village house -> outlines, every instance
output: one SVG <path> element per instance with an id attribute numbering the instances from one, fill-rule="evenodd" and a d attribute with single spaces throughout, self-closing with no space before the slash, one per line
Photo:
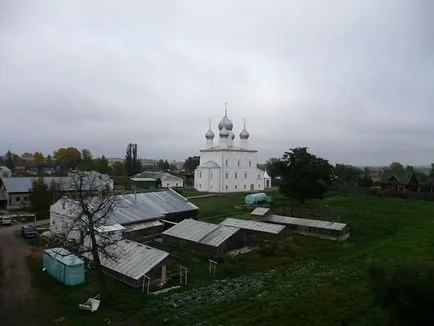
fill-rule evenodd
<path id="1" fill-rule="evenodd" d="M 406 169 L 398 170 L 389 169 L 385 169 L 382 174 L 380 180 L 380 184 L 382 189 L 392 191 L 418 191 L 419 186 L 419 182 L 416 175 L 415 171 L 413 167 L 407 167 Z"/>
<path id="2" fill-rule="evenodd" d="M 9 177 L 11 178 L 0 177 L 0 209 L 6 209 L 10 210 L 17 209 L 21 209 L 30 205 L 30 194 L 33 183 L 38 177 Z M 66 195 L 76 193 L 76 189 L 71 175 L 66 177 L 42 177 L 47 186 L 54 184 Z M 89 185 L 92 180 L 94 181 L 93 188 L 96 189 L 102 187 L 108 187 L 109 189 L 113 189 L 113 182 L 108 175 L 101 174 L 96 172 L 91 171 L 86 175 L 88 182 L 84 183 Z"/>
<path id="3" fill-rule="evenodd" d="M 143 171 L 143 172 L 137 174 L 131 179 L 133 188 L 136 189 L 149 189 L 172 188 L 179 188 L 184 186 L 184 180 L 181 178 L 170 173 L 164 172 Z"/>

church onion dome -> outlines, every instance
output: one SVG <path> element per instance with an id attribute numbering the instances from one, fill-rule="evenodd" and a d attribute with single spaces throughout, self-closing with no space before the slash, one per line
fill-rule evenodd
<path id="1" fill-rule="evenodd" d="M 222 138 L 228 138 L 230 134 L 230 132 L 225 128 L 224 128 L 220 130 L 219 135 Z"/>
<path id="2" fill-rule="evenodd" d="M 244 128 L 241 132 L 239 136 L 241 138 L 239 139 L 247 140 L 249 138 L 249 134 L 247 130 Z"/>
<path id="3" fill-rule="evenodd" d="M 224 128 L 229 131 L 231 131 L 233 128 L 233 124 L 229 118 L 227 116 L 227 112 L 225 112 L 225 115 L 219 123 L 218 126 L 219 130 L 222 130 Z"/>
<path id="4" fill-rule="evenodd" d="M 205 137 L 208 140 L 213 140 L 215 136 L 212 130 L 210 129 L 206 132 Z"/>

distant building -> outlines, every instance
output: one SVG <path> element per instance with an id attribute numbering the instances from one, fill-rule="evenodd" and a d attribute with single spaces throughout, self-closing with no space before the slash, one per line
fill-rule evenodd
<path id="1" fill-rule="evenodd" d="M 154 189 L 150 186 L 153 184 L 154 188 L 179 188 L 184 186 L 184 180 L 181 178 L 167 172 L 162 172 L 144 171 L 137 174 L 131 179 L 136 189 Z"/>
<path id="2" fill-rule="evenodd" d="M 414 168 L 408 167 L 404 170 L 399 170 L 385 169 L 382 174 L 380 180 L 381 188 L 385 190 L 396 191 L 418 191 L 419 186 L 419 182 L 416 175 Z"/>
<path id="3" fill-rule="evenodd" d="M 234 145 L 235 135 L 233 131 L 233 125 L 231 121 L 228 117 L 226 111 L 224 117 L 218 124 L 219 134 L 219 144 L 215 147 L 213 143 L 214 135 L 211 129 L 211 124 L 205 135 L 206 141 L 206 148 L 200 151 L 200 164 L 195 171 L 194 186 L 198 191 L 207 192 L 236 192 L 259 191 L 264 189 L 264 172 L 257 168 L 257 150 L 250 149 L 248 140 L 250 136 L 244 123 L 244 128 L 239 135 L 241 143 L 239 147 Z"/>
<path id="4" fill-rule="evenodd" d="M 0 178 L 0 209 L 21 209 L 30 205 L 30 193 L 33 183 L 38 177 L 11 177 L 9 178 Z M 58 184 L 64 193 L 74 193 L 76 190 L 73 185 L 71 176 L 65 177 L 43 177 L 44 182 L 49 186 L 53 183 Z M 113 189 L 113 182 L 108 175 L 100 174 L 96 172 L 89 172 L 89 178 L 95 181 L 94 189 L 100 186 L 107 186 L 111 189 Z"/>

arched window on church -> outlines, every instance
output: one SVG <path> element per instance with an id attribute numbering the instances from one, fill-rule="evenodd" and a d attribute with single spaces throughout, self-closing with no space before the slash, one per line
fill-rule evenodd
<path id="1" fill-rule="evenodd" d="M 249 161 L 249 167 L 251 167 L 251 161 Z"/>
<path id="2" fill-rule="evenodd" d="M 240 160 L 238 160 L 238 166 L 240 166 Z"/>

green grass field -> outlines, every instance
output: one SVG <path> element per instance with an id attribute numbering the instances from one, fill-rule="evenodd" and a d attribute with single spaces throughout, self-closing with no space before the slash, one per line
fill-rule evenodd
<path id="1" fill-rule="evenodd" d="M 104 324 L 107 317 L 113 324 L 138 325 L 142 324 L 151 325 L 167 324 L 172 325 L 382 325 L 386 324 L 386 314 L 374 303 L 367 273 L 369 266 L 376 262 L 407 259 L 433 260 L 434 242 L 434 202 L 356 195 L 329 196 L 322 201 L 315 201 L 311 205 L 326 205 L 328 210 L 335 211 L 351 226 L 351 239 L 341 243 L 301 236 L 265 245 L 250 253 L 237 257 L 220 260 L 214 278 L 207 273 L 207 258 L 183 252 L 171 251 L 172 256 L 190 269 L 190 284 L 179 291 L 156 297 L 148 297 L 114 281 L 110 282 L 115 297 L 115 301 L 94 314 L 76 310 L 76 305 L 97 289 L 91 276 L 85 286 L 70 288 L 59 285 L 46 274 L 40 271 L 40 261 L 29 259 L 29 266 L 33 273 L 35 286 L 38 290 L 42 308 L 48 312 L 45 318 L 51 321 L 61 317 L 66 317 L 62 324 L 77 325 L 87 322 L 97 325 Z M 234 207 L 242 204 L 243 195 L 223 195 L 197 199 L 193 202 L 200 207 L 200 219 L 217 222 L 230 215 L 247 216 L 245 212 Z M 274 194 L 276 208 L 284 203 L 278 193 Z"/>

